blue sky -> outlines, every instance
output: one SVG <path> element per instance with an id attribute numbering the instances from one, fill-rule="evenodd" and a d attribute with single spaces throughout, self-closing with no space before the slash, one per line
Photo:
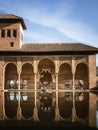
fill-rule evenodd
<path id="1" fill-rule="evenodd" d="M 0 0 L 0 13 L 5 13 L 14 14 L 23 17 L 25 21 L 27 28 L 28 29 L 24 31 L 24 42 L 27 43 L 36 43 L 43 42 L 47 43 L 54 42 L 80 42 L 89 45 L 93 46 L 98 47 L 98 0 Z M 98 66 L 98 55 L 96 62 Z"/>

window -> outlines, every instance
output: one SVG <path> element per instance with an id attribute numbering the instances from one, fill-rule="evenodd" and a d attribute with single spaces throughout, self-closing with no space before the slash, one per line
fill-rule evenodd
<path id="1" fill-rule="evenodd" d="M 28 86 L 28 84 L 27 80 L 23 80 L 23 87 L 25 90 Z"/>
<path id="2" fill-rule="evenodd" d="M 96 85 L 98 88 L 98 81 L 96 81 Z"/>
<path id="3" fill-rule="evenodd" d="M 17 30 L 13 30 L 13 37 L 15 37 L 16 39 L 17 35 Z"/>
<path id="4" fill-rule="evenodd" d="M 14 42 L 10 42 L 10 46 L 13 47 L 14 46 Z"/>
<path id="5" fill-rule="evenodd" d="M 96 68 L 96 76 L 98 76 L 98 65 Z"/>
<path id="6" fill-rule="evenodd" d="M 15 98 L 14 92 L 10 92 L 10 100 L 13 101 L 14 101 L 14 96 Z"/>
<path id="7" fill-rule="evenodd" d="M 7 30 L 7 37 L 11 37 L 11 30 Z"/>
<path id="8" fill-rule="evenodd" d="M 10 83 L 10 87 L 13 88 L 14 88 L 14 80 L 11 80 Z"/>
<path id="9" fill-rule="evenodd" d="M 1 37 L 4 38 L 5 36 L 5 30 L 2 30 L 1 33 Z"/>

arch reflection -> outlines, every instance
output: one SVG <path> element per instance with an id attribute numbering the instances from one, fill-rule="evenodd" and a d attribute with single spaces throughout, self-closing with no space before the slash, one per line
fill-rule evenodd
<path id="1" fill-rule="evenodd" d="M 39 93 L 39 101 L 38 114 L 39 120 L 43 122 L 52 122 L 54 120 L 55 114 L 55 110 L 53 104 L 53 93 L 50 93 L 45 91 L 41 91 L 41 93 Z"/>
<path id="2" fill-rule="evenodd" d="M 82 91 L 74 92 L 76 91 L 70 92 L 72 91 L 63 92 L 57 91 L 55 92 L 43 90 L 38 91 L 40 92 L 33 91 L 35 92 L 18 91 L 16 92 L 13 91 L 7 92 L 4 93 L 4 108 L 6 117 L 11 120 L 11 119 L 22 120 L 29 120 L 38 121 L 44 123 L 52 123 L 55 121 L 66 121 L 70 123 L 75 122 L 83 122 L 88 123 L 89 119 L 89 93 L 87 93 Z"/>
<path id="3" fill-rule="evenodd" d="M 58 105 L 59 109 L 59 112 L 60 116 L 64 119 L 69 119 L 71 121 L 81 121 L 79 120 L 83 121 L 83 119 L 88 119 L 89 111 L 89 102 L 88 93 L 80 92 L 60 92 L 59 95 L 58 99 L 59 107 Z"/>
<path id="4" fill-rule="evenodd" d="M 15 118 L 17 114 L 18 101 L 17 101 L 15 97 L 16 93 L 12 92 L 5 92 L 4 95 L 4 100 L 5 98 L 4 102 L 5 114 L 8 118 Z"/>

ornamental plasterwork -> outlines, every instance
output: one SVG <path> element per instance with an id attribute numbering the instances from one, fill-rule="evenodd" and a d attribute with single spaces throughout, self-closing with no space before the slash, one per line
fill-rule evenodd
<path id="1" fill-rule="evenodd" d="M 40 56 L 38 59 L 37 57 L 38 63 L 45 59 L 47 59 L 53 62 L 54 64 L 54 59 L 55 61 L 54 57 L 46 56 Z"/>
<path id="2" fill-rule="evenodd" d="M 66 60 L 62 61 L 60 60 L 59 62 L 61 63 L 58 65 L 62 65 L 64 62 L 65 64 L 68 63 L 71 67 L 71 62 L 73 61 L 69 60 L 70 61 Z"/>
<path id="3" fill-rule="evenodd" d="M 72 73 L 75 74 L 76 70 L 76 60 L 74 59 L 72 59 Z"/>
<path id="4" fill-rule="evenodd" d="M 37 73 L 38 69 L 38 61 L 36 60 L 33 61 L 34 69 L 34 73 Z"/>
<path id="5" fill-rule="evenodd" d="M 17 61 L 17 67 L 18 73 L 21 73 L 21 65 L 22 67 L 21 61 Z"/>
<path id="6" fill-rule="evenodd" d="M 11 63 L 17 66 L 17 62 L 8 61 L 10 62 L 6 61 L 8 62 L 4 62 L 4 66 L 6 66 L 6 65 Z"/>
<path id="7" fill-rule="evenodd" d="M 24 62 L 28 61 L 26 62 L 31 61 L 33 62 L 34 58 L 32 57 L 21 57 L 21 61 Z"/>
<path id="8" fill-rule="evenodd" d="M 0 61 L 4 61 L 4 57 L 2 56 L 0 56 Z"/>
<path id="9" fill-rule="evenodd" d="M 59 68 L 60 64 L 59 60 L 55 60 L 55 73 L 58 73 L 59 72 Z"/>
<path id="10" fill-rule="evenodd" d="M 72 56 L 58 56 L 59 58 L 59 60 L 64 60 L 62 61 L 67 60 L 71 60 L 72 58 Z"/>
<path id="11" fill-rule="evenodd" d="M 17 62 L 17 57 L 4 57 L 5 62 Z"/>
<path id="12" fill-rule="evenodd" d="M 76 60 L 76 66 L 80 63 L 86 63 L 84 64 L 88 65 L 88 57 L 84 58 L 82 58 L 78 60 Z"/>

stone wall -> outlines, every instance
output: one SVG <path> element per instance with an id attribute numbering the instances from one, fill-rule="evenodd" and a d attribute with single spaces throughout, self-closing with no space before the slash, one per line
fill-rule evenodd
<path id="1" fill-rule="evenodd" d="M 89 58 L 89 64 L 88 62 L 89 70 L 89 87 L 90 89 L 94 87 L 96 87 L 96 55 L 90 55 Z"/>
<path id="2" fill-rule="evenodd" d="M 21 24 L 19 23 L 9 23 L 5 24 L 0 24 L 0 50 L 8 50 L 19 49 L 21 44 L 21 39 L 23 39 L 22 36 L 23 38 L 22 34 L 23 36 L 23 32 L 21 28 Z M 7 31 L 10 30 L 11 35 L 9 38 L 7 35 Z M 5 32 L 4 36 L 5 35 L 3 38 L 2 36 L 1 32 L 2 34 L 2 30 L 6 31 Z M 16 30 L 16 37 L 13 36 L 13 31 Z M 10 44 L 13 43 L 13 45 Z"/>

